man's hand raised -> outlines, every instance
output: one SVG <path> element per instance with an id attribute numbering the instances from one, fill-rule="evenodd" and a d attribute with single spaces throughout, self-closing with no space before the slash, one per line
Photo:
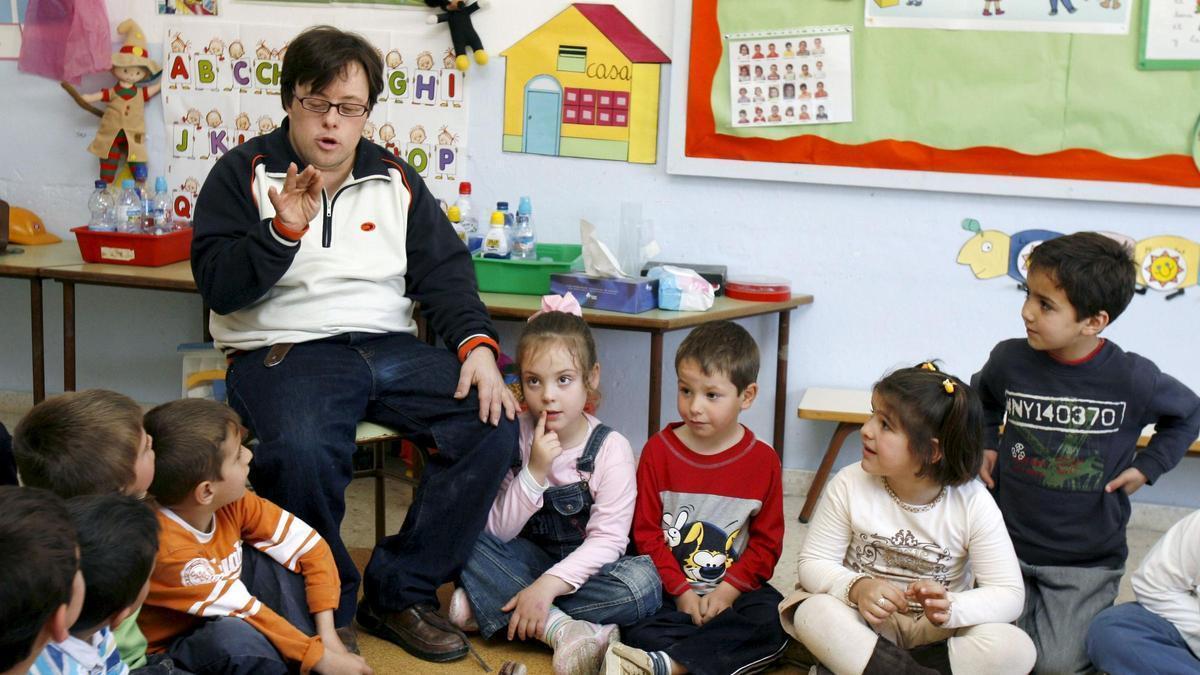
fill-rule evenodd
<path id="1" fill-rule="evenodd" d="M 320 171 L 310 164 L 299 174 L 295 162 L 289 164 L 282 191 L 273 186 L 269 188 L 268 196 L 276 212 L 277 224 L 292 234 L 300 235 L 306 230 L 310 221 L 317 215 L 321 206 L 323 183 L 323 177 Z"/>

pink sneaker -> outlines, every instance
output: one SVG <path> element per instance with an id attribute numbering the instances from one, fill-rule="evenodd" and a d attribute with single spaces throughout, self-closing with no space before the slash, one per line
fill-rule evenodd
<path id="1" fill-rule="evenodd" d="M 447 616 L 451 624 L 465 632 L 478 632 L 479 628 L 475 620 L 469 600 L 465 590 L 460 587 L 454 590 L 450 598 Z"/>
<path id="2" fill-rule="evenodd" d="M 589 622 L 578 620 L 570 620 L 558 631 L 552 662 L 554 675 L 596 675 L 602 666 L 605 653 L 610 643 L 619 640 L 618 626 L 610 624 L 602 626 Z"/>

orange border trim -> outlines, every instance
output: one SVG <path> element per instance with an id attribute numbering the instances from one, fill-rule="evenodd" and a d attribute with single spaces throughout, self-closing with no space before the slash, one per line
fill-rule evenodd
<path id="1" fill-rule="evenodd" d="M 841 144 L 815 135 L 806 135 L 780 140 L 741 137 L 717 133 L 710 100 L 715 76 L 722 56 L 722 44 L 717 15 L 717 0 L 693 0 L 691 43 L 687 106 L 688 117 L 684 153 L 688 157 L 958 173 L 1127 182 L 1183 187 L 1200 187 L 1200 172 L 1189 155 L 1168 155 L 1139 159 L 1118 158 L 1091 149 L 1070 149 L 1042 155 L 1029 155 L 1005 148 L 987 147 L 947 150 L 909 141 L 884 140 L 858 145 Z"/>

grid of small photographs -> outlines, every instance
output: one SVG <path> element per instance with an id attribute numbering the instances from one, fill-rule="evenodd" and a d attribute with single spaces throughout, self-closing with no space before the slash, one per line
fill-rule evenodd
<path id="1" fill-rule="evenodd" d="M 844 32 L 801 32 L 732 35 L 728 39 L 730 67 L 731 125 L 735 127 L 752 127 L 821 124 L 852 121 L 850 50 L 850 33 Z"/>

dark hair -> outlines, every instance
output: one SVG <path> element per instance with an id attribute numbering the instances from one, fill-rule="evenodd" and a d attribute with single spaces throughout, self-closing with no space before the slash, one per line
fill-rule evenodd
<path id="1" fill-rule="evenodd" d="M 560 344 L 566 348 L 580 368 L 580 374 L 587 392 L 587 401 L 589 409 L 594 409 L 598 405 L 601 393 L 590 385 L 590 376 L 598 362 L 597 351 L 593 337 L 587 324 L 582 318 L 566 312 L 548 311 L 540 314 L 530 320 L 526 325 L 518 341 L 516 357 L 518 373 L 536 354 L 549 345 Z"/>
<path id="2" fill-rule="evenodd" d="M 155 475 L 148 492 L 164 505 L 171 506 L 181 503 L 196 486 L 204 481 L 221 479 L 221 466 L 224 460 L 221 448 L 231 430 L 240 430 L 241 418 L 228 405 L 207 399 L 181 399 L 157 406 L 146 414 L 144 422 L 147 430 L 155 439 L 156 460 Z"/>
<path id="3" fill-rule="evenodd" d="M 23 484 L 48 489 L 65 498 L 77 495 L 119 493 L 135 482 L 135 467 L 142 438 L 142 410 L 132 399 L 116 392 L 96 389 L 64 394 L 44 401 L 33 407 L 18 424 L 14 431 L 14 454 Z"/>
<path id="4" fill-rule="evenodd" d="M 1114 239 L 1095 232 L 1079 232 L 1045 241 L 1034 248 L 1029 259 L 1029 271 L 1039 270 L 1046 273 L 1056 285 L 1062 288 L 1075 311 L 1077 321 L 1095 316 L 1104 310 L 1112 323 L 1125 309 L 1133 297 L 1136 281 L 1136 264 L 1129 248 Z"/>
<path id="5" fill-rule="evenodd" d="M 159 526 L 156 514 L 148 505 L 135 497 L 110 494 L 74 497 L 67 502 L 67 509 L 78 533 L 81 567 L 87 588 L 81 613 L 72 630 L 79 631 L 92 629 L 135 603 L 153 568 L 158 549 Z"/>
<path id="6" fill-rule="evenodd" d="M 682 362 L 690 360 L 696 362 L 705 375 L 723 374 L 729 378 L 740 394 L 751 384 L 756 383 L 759 367 L 759 350 L 753 338 L 741 325 L 728 321 L 717 321 L 700 325 L 691 331 L 682 342 L 676 353 L 675 364 L 677 372 Z"/>
<path id="7" fill-rule="evenodd" d="M 344 31 L 328 25 L 309 27 L 288 44 L 283 62 L 280 78 L 280 85 L 282 104 L 285 110 L 290 108 L 297 86 L 306 85 L 315 93 L 323 90 L 336 78 L 341 76 L 350 63 L 357 62 L 363 70 L 368 86 L 368 112 L 373 108 L 383 89 L 383 60 L 376 48 L 360 35 Z"/>
<path id="8" fill-rule="evenodd" d="M 908 438 L 910 451 L 920 459 L 923 468 L 916 474 L 921 477 L 931 477 L 941 485 L 959 485 L 968 482 L 978 474 L 983 456 L 983 416 L 982 405 L 976 392 L 956 377 L 938 370 L 933 360 L 917 366 L 894 371 L 875 384 L 874 389 Z M 942 457 L 934 461 L 933 439 L 937 439 Z"/>
<path id="9" fill-rule="evenodd" d="M 58 607 L 71 602 L 74 580 L 79 567 L 75 527 L 72 523 L 63 500 L 50 491 L 31 487 L 1 486 L 0 491 L 0 568 L 0 671 L 7 671 L 30 655 L 39 634 Z"/>

